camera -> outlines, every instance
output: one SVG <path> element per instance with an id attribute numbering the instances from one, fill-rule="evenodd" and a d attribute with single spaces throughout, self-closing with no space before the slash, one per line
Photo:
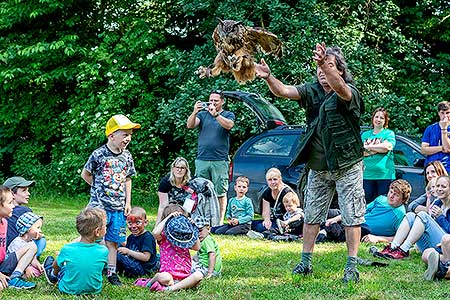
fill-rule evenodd
<path id="1" fill-rule="evenodd" d="M 202 105 L 202 109 L 208 109 L 209 103 L 210 102 L 202 102 L 201 105 Z"/>

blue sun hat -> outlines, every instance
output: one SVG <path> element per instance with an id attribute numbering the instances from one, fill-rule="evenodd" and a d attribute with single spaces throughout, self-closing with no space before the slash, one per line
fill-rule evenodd
<path id="1" fill-rule="evenodd" d="M 19 216 L 19 217 L 16 223 L 16 227 L 20 237 L 21 236 L 22 236 L 29 231 L 32 226 L 40 219 L 43 219 L 43 217 L 35 214 L 32 212 L 27 212 Z"/>
<path id="2" fill-rule="evenodd" d="M 182 248 L 191 248 L 195 244 L 198 239 L 199 232 L 197 227 L 184 215 L 173 217 L 168 220 L 165 225 L 164 230 L 167 240 L 173 245 Z"/>

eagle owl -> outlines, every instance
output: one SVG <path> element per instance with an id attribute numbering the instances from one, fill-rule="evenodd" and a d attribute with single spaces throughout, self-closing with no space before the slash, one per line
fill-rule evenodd
<path id="1" fill-rule="evenodd" d="M 212 36 L 217 53 L 213 64 L 208 67 L 200 66 L 196 72 L 201 78 L 218 76 L 222 72 L 232 72 L 236 81 L 241 84 L 245 84 L 246 82 L 255 78 L 255 62 L 254 55 L 259 49 L 266 53 L 270 53 L 280 58 L 282 54 L 282 42 L 278 39 L 276 35 L 261 28 L 254 28 L 242 25 L 241 22 L 237 22 L 232 20 L 225 20 L 223 21 L 219 19 L 219 23 L 215 29 Z"/>

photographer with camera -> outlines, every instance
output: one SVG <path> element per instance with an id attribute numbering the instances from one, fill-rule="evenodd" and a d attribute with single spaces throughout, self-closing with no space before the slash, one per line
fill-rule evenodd
<path id="1" fill-rule="evenodd" d="M 227 204 L 227 200 L 226 195 L 228 188 L 229 152 L 230 144 L 229 138 L 231 129 L 234 125 L 235 115 L 231 112 L 223 110 L 224 99 L 223 92 L 219 90 L 213 90 L 209 96 L 209 102 L 206 107 L 205 102 L 197 101 L 194 105 L 194 109 L 187 121 L 187 127 L 191 129 L 199 126 L 198 149 L 198 153 L 195 162 L 195 175 L 204 178 L 211 180 L 214 185 L 214 188 L 217 194 L 220 206 L 220 224 L 222 226 Z"/>

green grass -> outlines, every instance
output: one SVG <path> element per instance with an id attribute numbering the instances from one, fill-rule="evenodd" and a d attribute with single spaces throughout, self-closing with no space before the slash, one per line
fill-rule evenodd
<path id="1" fill-rule="evenodd" d="M 234 237 L 214 236 L 221 248 L 224 264 L 223 276 L 220 278 L 203 281 L 198 288 L 169 294 L 153 293 L 145 289 L 132 286 L 133 279 L 121 278 L 125 285 L 119 288 L 105 283 L 102 293 L 94 297 L 79 297 L 60 294 L 56 287 L 48 285 L 44 277 L 36 279 L 37 289 L 29 291 L 20 291 L 7 289 L 0 292 L 0 299 L 31 299 L 35 300 L 52 299 L 199 299 L 357 299 L 363 300 L 388 299 L 436 299 L 449 298 L 450 292 L 446 291 L 446 282 L 426 282 L 422 278 L 425 267 L 418 252 L 412 252 L 411 257 L 402 261 L 393 261 L 388 268 L 360 267 L 361 283 L 346 285 L 341 282 L 346 255 L 346 249 L 344 244 L 329 243 L 317 245 L 313 260 L 314 272 L 312 276 L 304 277 L 291 276 L 291 271 L 298 261 L 302 247 L 301 243 L 279 243 L 267 241 L 251 240 L 246 237 Z M 33 198 L 30 204 L 34 212 L 44 216 L 44 230 L 48 243 L 43 257 L 50 254 L 54 255 L 64 244 L 78 236 L 75 227 L 75 217 L 87 202 L 87 197 L 75 197 L 70 199 L 64 198 Z M 152 228 L 156 218 L 156 208 L 150 208 L 144 203 L 139 204 L 148 210 L 150 223 L 148 230 Z M 369 244 L 362 244 L 360 248 L 360 257 L 369 258 L 368 250 Z"/>

